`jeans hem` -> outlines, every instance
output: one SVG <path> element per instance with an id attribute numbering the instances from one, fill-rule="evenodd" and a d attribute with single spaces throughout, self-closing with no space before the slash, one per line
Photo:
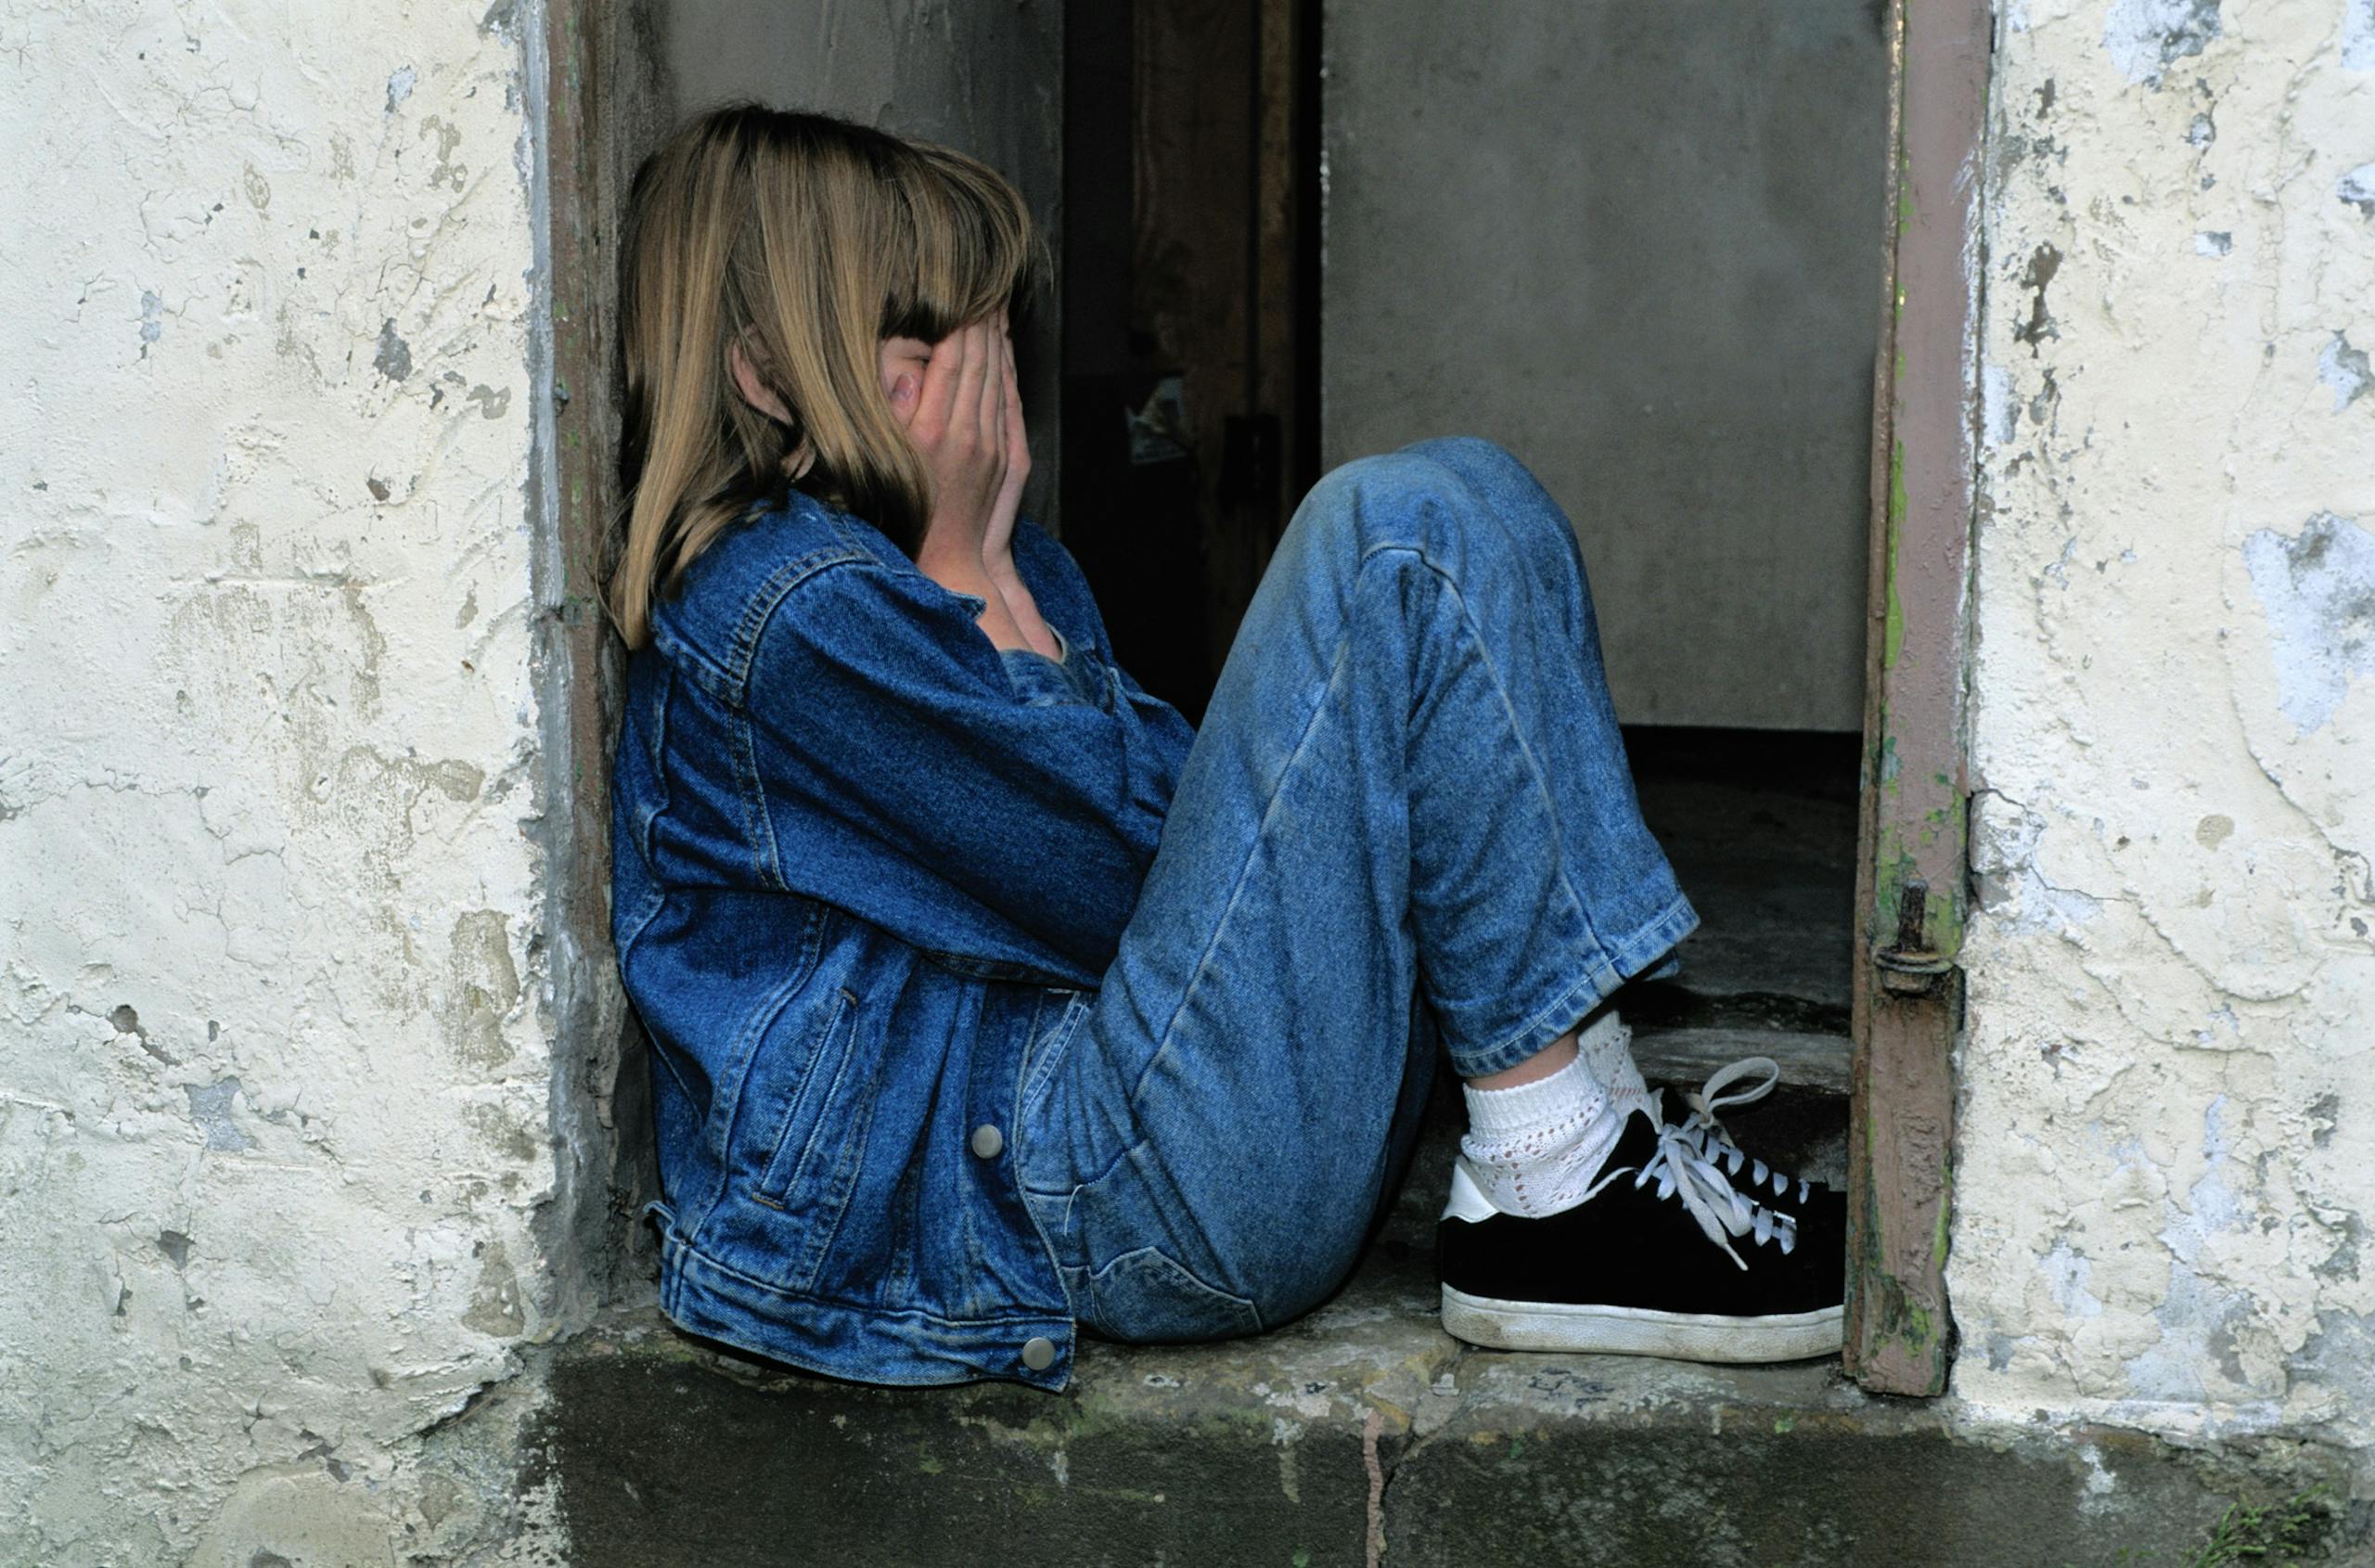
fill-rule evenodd
<path id="1" fill-rule="evenodd" d="M 1581 979 L 1531 1012 L 1523 1022 L 1483 1047 L 1451 1050 L 1455 1071 L 1466 1080 L 1503 1072 L 1531 1059 L 1627 981 L 1650 968 L 1700 924 L 1688 898 L 1678 893 L 1662 911 L 1611 948 L 1602 947 L 1592 956 Z"/>

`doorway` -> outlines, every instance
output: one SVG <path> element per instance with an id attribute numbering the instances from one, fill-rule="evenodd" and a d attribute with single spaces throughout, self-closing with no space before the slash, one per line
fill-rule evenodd
<path id="1" fill-rule="evenodd" d="M 1942 1286 L 1961 881 L 1960 572 L 1968 533 L 1971 176 L 1988 23 L 1983 0 L 1935 9 L 1910 40 L 1902 0 L 1753 0 L 1655 7 L 1517 0 L 1478 19 L 1419 0 L 1073 0 L 1066 10 L 1064 527 L 1140 680 L 1196 714 L 1291 504 L 1327 465 L 1436 433 L 1481 433 L 1518 452 L 1576 521 L 1643 808 L 1704 919 L 1675 980 L 1634 987 L 1624 1002 L 1646 1073 L 1684 1088 L 1741 1055 L 1773 1056 L 1788 1086 L 1752 1137 L 1856 1194 L 1850 1363 L 1869 1386 L 1915 1394 L 1942 1388 L 1952 1340 Z M 1924 540 L 1921 591 L 1908 600 L 1894 567 L 1906 539 Z M 1933 482 L 1908 503 L 1908 462 Z"/>
<path id="2" fill-rule="evenodd" d="M 1649 7 L 1509 0 L 1486 26 L 1423 0 L 1138 0 L 1073 4 L 1067 17 L 1064 524 L 1137 678 L 1195 714 L 1291 504 L 1326 466 L 1438 433 L 1479 433 L 1517 452 L 1576 521 L 1646 813 L 1706 919 L 1675 981 L 1647 988 L 1629 1011 L 1646 1065 L 1675 1081 L 1742 1055 L 1774 1055 L 1793 1085 L 1831 1096 L 1835 1132 L 1817 1163 L 1843 1180 L 1871 410 L 1889 81 L 1884 10 L 1865 0 Z"/>
<path id="3" fill-rule="evenodd" d="M 1512 0 L 1481 38 L 1409 0 L 1070 0 L 1060 10 L 959 6 L 900 19 L 723 0 L 575 0 L 552 7 L 554 329 L 560 472 L 573 603 L 591 603 L 615 434 L 613 218 L 635 159 L 690 101 L 741 91 L 892 121 L 990 157 L 1055 224 L 1064 290 L 1025 342 L 1026 404 L 1058 416 L 1033 427 L 1038 502 L 1089 572 L 1132 673 L 1195 715 L 1280 530 L 1326 460 L 1452 427 L 1500 437 L 1540 469 L 1582 528 L 1644 808 L 1709 921 L 1676 983 L 1629 1000 L 1649 1067 L 1677 1083 L 1752 1051 L 1786 1061 L 1795 1109 L 1755 1112 L 1801 1163 L 1844 1160 L 1852 1201 L 1849 1368 L 1869 1388 L 1916 1394 L 1943 1389 L 1953 1340 L 1944 1291 L 1967 796 L 1960 738 L 1974 429 L 1980 130 L 1991 25 L 1986 0 L 1817 0 L 1649 7 Z M 604 745 L 607 646 L 590 615 L 571 623 L 572 729 L 590 756 Z M 1470 323 L 1410 354 L 1426 281 L 1387 268 L 1438 258 L 1458 296 L 1429 315 Z M 1521 221 L 1496 228 L 1395 208 L 1497 188 Z M 640 1076 L 629 1042 L 591 1070 L 606 1123 Z M 603 867 L 594 853 L 576 868 L 570 906 L 598 912 Z M 1862 261 L 1798 221 L 1813 212 L 1862 238 Z M 766 47 L 709 48 L 727 12 Z M 1840 139 L 1791 135 L 1793 117 L 1836 116 Z M 570 809 L 598 825 L 601 790 L 593 769 Z"/>

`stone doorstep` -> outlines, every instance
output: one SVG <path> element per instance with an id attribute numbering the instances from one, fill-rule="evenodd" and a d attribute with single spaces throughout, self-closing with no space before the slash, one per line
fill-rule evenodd
<path id="1" fill-rule="evenodd" d="M 1185 1346 L 1084 1345 L 1072 1386 L 1057 1395 L 1001 1383 L 914 1391 L 855 1386 L 787 1370 L 679 1333 L 648 1309 L 616 1311 L 588 1333 L 535 1354 L 547 1397 L 533 1443 L 535 1479 L 554 1482 L 578 1568 L 738 1568 L 744 1564 L 1417 1564 L 1807 1565 L 2189 1564 L 2231 1499 L 2284 1497 L 2320 1479 L 2348 1494 L 2345 1457 L 2298 1444 L 2259 1443 L 2189 1453 L 2125 1432 L 1979 1433 L 1957 1429 L 1936 1404 L 1865 1396 L 1831 1361 L 1729 1369 L 1624 1357 L 1492 1353 L 1460 1345 L 1439 1329 L 1431 1259 L 1389 1240 L 1334 1301 L 1301 1321 L 1254 1340 Z"/>
<path id="2" fill-rule="evenodd" d="M 1693 1089 L 1722 1067 L 1744 1057 L 1765 1056 L 1777 1061 L 1784 1087 L 1843 1099 L 1850 1091 L 1851 1050 L 1844 1036 L 1814 1030 L 1758 1030 L 1721 1027 L 1662 1028 L 1651 1024 L 1635 1031 L 1633 1055 L 1646 1077 Z"/>
<path id="3" fill-rule="evenodd" d="M 1958 1429 L 1938 1404 L 1866 1396 L 1829 1361 L 1732 1369 L 1638 1358 L 1481 1352 L 1442 1332 L 1432 1258 L 1433 1227 L 1460 1125 L 1457 1086 L 1441 1084 L 1399 1201 L 1351 1283 L 1316 1313 L 1253 1340 L 1168 1347 L 1085 1343 L 1070 1389 L 1054 1395 L 1006 1383 L 908 1391 L 854 1385 L 789 1370 L 674 1330 L 648 1303 L 616 1308 L 586 1334 L 529 1354 L 546 1395 L 531 1479 L 554 1482 L 579 1568 L 738 1568 L 745 1564 L 1096 1564 L 1575 1563 L 1710 1567 L 2189 1564 L 2230 1500 L 2284 1497 L 2320 1479 L 2349 1495 L 2345 1455 L 2277 1441 L 2190 1453 L 2122 1432 L 1979 1433 Z M 1729 1124 L 1745 1145 L 1813 1175 L 1842 1161 L 1844 1105 L 1835 1098 L 1786 1089 Z"/>

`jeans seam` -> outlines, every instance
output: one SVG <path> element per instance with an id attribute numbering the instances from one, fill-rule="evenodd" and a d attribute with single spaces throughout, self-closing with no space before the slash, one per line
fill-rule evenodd
<path id="1" fill-rule="evenodd" d="M 1464 1049 L 1455 1053 L 1455 1066 L 1462 1078 L 1483 1077 L 1513 1067 L 1539 1053 L 1557 1035 L 1535 1038 L 1555 1017 L 1568 1012 L 1578 994 L 1590 989 L 1598 998 L 1614 988 L 1601 984 L 1601 973 L 1614 974 L 1611 967 L 1605 965 L 1588 971 L 1560 995 L 1492 1044 L 1473 1053 Z M 1573 1011 L 1566 1023 L 1560 1025 L 1559 1034 L 1589 1010 L 1587 1006 Z"/>
<path id="2" fill-rule="evenodd" d="M 1531 1039 L 1548 1018 L 1575 1006 L 1574 997 L 1587 986 L 1597 988 L 1591 1003 L 1576 1009 L 1571 1016 L 1579 1020 L 1589 1008 L 1614 992 L 1625 977 L 1624 963 L 1630 960 L 1636 943 L 1629 939 L 1623 953 L 1605 952 L 1602 963 L 1588 970 L 1584 978 L 1539 1010 L 1528 1021 L 1474 1054 L 1473 1072 L 1460 1059 L 1472 1053 L 1454 1049 L 1454 1065 L 1463 1077 L 1484 1076 L 1512 1067 L 1534 1055 L 1547 1041 Z M 1639 932 L 1659 932 L 1691 910 L 1687 896 L 1677 896 L 1641 928 Z M 1648 968 L 1650 962 L 1672 947 L 1667 942 L 1636 964 L 1637 970 Z"/>
<path id="3" fill-rule="evenodd" d="M 1075 1039 L 1085 1025 L 1089 1006 L 1081 999 L 1084 994 L 1049 988 L 1042 996 L 1061 995 L 1064 998 L 1057 1022 L 1034 1043 L 1027 1042 L 1021 1072 L 1014 1120 L 1018 1128 L 1027 1125 L 1049 1089 L 1059 1063 L 1071 1054 Z"/>
<path id="4" fill-rule="evenodd" d="M 1613 988 L 1601 983 L 1602 973 L 1614 974 L 1608 949 L 1585 901 L 1578 894 L 1569 874 L 1562 842 L 1559 852 L 1558 884 L 1597 961 L 1585 964 L 1585 973 L 1560 995 L 1479 1053 L 1457 1048 L 1452 1053 L 1463 1077 L 1483 1076 L 1518 1064 L 1549 1042 L 1545 1038 L 1521 1055 L 1508 1055 L 1528 1042 L 1580 992 L 1589 988 L 1601 996 Z M 1510 701 L 1507 687 L 1457 578 L 1445 565 L 1431 559 L 1423 543 L 1374 545 L 1364 554 L 1363 563 L 1386 551 L 1406 552 L 1437 579 L 1449 596 L 1499 705 L 1508 735 L 1516 744 L 1529 780 L 1554 825 L 1558 817 L 1543 764 L 1527 739 Z M 1471 1060 L 1491 1063 L 1468 1071 Z"/>
<path id="5" fill-rule="evenodd" d="M 1267 837 L 1287 781 L 1309 747 L 1330 692 L 1342 675 L 1352 637 L 1349 616 L 1333 649 L 1328 678 L 1278 775 L 1219 918 L 1215 921 L 1197 967 L 1145 1068 L 1131 1086 L 1130 1102 L 1135 1107 L 1147 1081 L 1170 1052 L 1174 1033 L 1212 968 L 1212 956 L 1240 899 L 1256 852 Z M 1502 678 L 1455 574 L 1429 556 L 1422 543 L 1388 542 L 1371 545 L 1362 552 L 1354 569 L 1354 581 L 1370 561 L 1389 552 L 1410 556 L 1444 585 L 1483 664 L 1531 783 L 1553 822 L 1558 818 L 1540 760 L 1526 742 Z M 1557 883 L 1598 961 L 1573 986 L 1515 1031 L 1496 1041 L 1488 1054 L 1508 1051 L 1511 1042 L 1529 1035 L 1552 1010 L 1560 1007 L 1579 990 L 1598 984 L 1601 971 L 1613 972 L 1598 932 L 1566 870 L 1562 852 Z M 1470 1076 L 1501 1070 L 1489 1066 Z"/>
<path id="6" fill-rule="evenodd" d="M 1547 787 L 1544 765 L 1527 740 L 1510 701 L 1506 686 L 1456 574 L 1428 557 L 1423 545 L 1404 546 L 1444 585 L 1490 680 L 1508 731 L 1524 760 L 1529 779 L 1545 804 L 1546 814 L 1556 824 L 1555 798 Z M 1559 884 L 1595 949 L 1605 950 L 1605 945 L 1585 901 L 1578 895 L 1568 874 L 1563 843 L 1559 857 Z"/>
<path id="7" fill-rule="evenodd" d="M 1253 1324 L 1250 1332 L 1259 1334 L 1268 1328 L 1257 1301 L 1213 1283 L 1204 1274 L 1179 1258 L 1171 1247 L 1147 1241 L 1107 1259 L 1102 1266 L 1085 1266 L 1085 1281 L 1092 1303 L 1096 1298 L 1098 1277 L 1110 1275 L 1112 1270 L 1127 1259 L 1141 1253 L 1155 1254 L 1200 1290 L 1242 1310 Z"/>
<path id="8" fill-rule="evenodd" d="M 756 872 L 764 884 L 777 891 L 787 891 L 790 885 L 783 873 L 780 855 L 773 829 L 772 817 L 756 754 L 755 729 L 747 712 L 738 711 L 733 715 L 735 760 L 743 776 L 738 779 L 747 830 L 752 842 Z"/>
<path id="9" fill-rule="evenodd" d="M 1337 639 L 1328 675 L 1277 778 L 1230 888 L 1229 896 L 1213 925 L 1194 974 L 1185 987 L 1171 1017 L 1166 1021 L 1159 1043 L 1129 1090 L 1128 1101 L 1134 1112 L 1146 1084 L 1170 1053 L 1176 1029 L 1213 969 L 1213 957 L 1242 897 L 1256 854 L 1267 838 L 1288 779 L 1306 752 L 1343 667 L 1351 638 L 1349 627 Z"/>

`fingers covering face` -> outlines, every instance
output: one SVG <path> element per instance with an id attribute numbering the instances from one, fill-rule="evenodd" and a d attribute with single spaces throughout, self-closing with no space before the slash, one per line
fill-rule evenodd
<path id="1" fill-rule="evenodd" d="M 955 395 L 954 423 L 965 423 L 977 437 L 984 416 L 982 407 L 988 382 L 988 358 L 979 326 L 967 326 L 956 334 L 960 361 Z"/>
<path id="2" fill-rule="evenodd" d="M 1010 453 L 1023 444 L 1021 411 L 1013 346 L 1003 314 L 962 326 L 932 345 L 919 382 L 905 381 L 905 398 L 894 388 L 891 400 L 919 437 L 932 443 L 953 434 L 967 437 L 984 452 Z"/>

